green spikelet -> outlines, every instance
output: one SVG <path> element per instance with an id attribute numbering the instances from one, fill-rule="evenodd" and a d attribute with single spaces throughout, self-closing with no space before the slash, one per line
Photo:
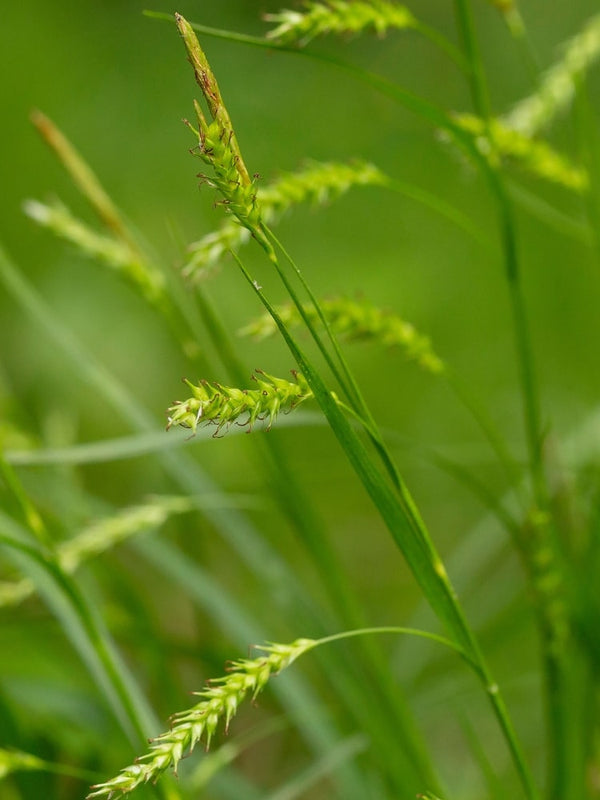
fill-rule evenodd
<path id="1" fill-rule="evenodd" d="M 384 185 L 388 178 L 375 166 L 367 162 L 357 161 L 346 164 L 309 162 L 302 170 L 282 174 L 268 185 L 257 189 L 257 201 L 264 222 L 270 225 L 277 222 L 288 210 L 301 203 L 324 204 L 347 192 L 354 186 Z M 210 268 L 217 264 L 228 251 L 238 247 L 250 239 L 250 231 L 231 220 L 226 220 L 218 229 L 189 246 L 190 257 L 183 271 L 186 277 L 195 279 L 205 276 Z"/>
<path id="2" fill-rule="evenodd" d="M 396 315 L 378 308 L 363 300 L 357 301 L 346 298 L 335 298 L 321 301 L 320 306 L 324 316 L 334 333 L 338 336 L 349 341 L 370 340 L 377 341 L 388 347 L 396 347 L 402 350 L 407 358 L 417 363 L 422 369 L 435 374 L 443 372 L 445 367 L 440 358 L 434 353 L 428 338 L 418 333 L 412 325 Z M 263 339 L 276 334 L 278 329 L 270 315 L 264 314 L 240 331 L 240 335 L 248 335 L 259 339 Z M 277 307 L 277 313 L 286 326 L 301 324 L 300 314 L 292 303 Z M 315 309 L 307 305 L 304 310 L 313 323 L 318 324 L 319 318 Z"/>
<path id="3" fill-rule="evenodd" d="M 57 202 L 49 205 L 33 200 L 28 200 L 24 205 L 24 212 L 40 225 L 48 229 L 58 236 L 74 245 L 83 254 L 100 262 L 121 273 L 128 280 L 141 290 L 143 295 L 153 304 L 164 295 L 165 282 L 162 274 L 149 266 L 141 256 L 122 240 L 98 233 L 88 225 L 71 214 L 68 208 Z"/>
<path id="4" fill-rule="evenodd" d="M 61 569 L 70 574 L 76 571 L 81 564 L 131 538 L 142 531 L 162 526 L 174 514 L 185 513 L 194 507 L 193 499 L 181 497 L 154 497 L 142 505 L 129 507 L 112 516 L 93 522 L 72 538 L 58 544 L 56 550 L 56 557 Z M 17 581 L 0 581 L 0 607 L 17 605 L 35 593 L 35 583 L 28 578 Z"/>
<path id="5" fill-rule="evenodd" d="M 537 91 L 516 104 L 510 112 L 502 117 L 502 122 L 505 127 L 518 132 L 526 137 L 532 137 L 550 124 L 554 118 L 570 105 L 574 96 L 578 77 L 588 71 L 600 56 L 600 13 L 590 18 L 579 33 L 567 42 L 563 50 L 562 58 L 547 70 Z"/>
<path id="6" fill-rule="evenodd" d="M 195 101 L 194 105 L 198 124 L 197 130 L 188 122 L 198 139 L 197 151 L 200 158 L 211 170 L 210 174 L 199 174 L 205 183 L 218 190 L 222 197 L 221 203 L 231 215 L 260 242 L 267 252 L 271 252 L 271 247 L 261 227 L 261 217 L 254 182 L 250 177 L 241 154 L 230 118 L 223 100 L 215 77 L 191 26 L 181 15 L 176 14 L 175 19 L 187 51 L 189 60 L 193 68 L 196 81 L 202 90 L 211 119 L 207 120 L 199 103 Z"/>
<path id="7" fill-rule="evenodd" d="M 202 380 L 198 386 L 185 379 L 184 381 L 193 393 L 187 400 L 175 402 L 168 410 L 168 429 L 174 426 L 179 426 L 191 429 L 194 434 L 200 425 L 216 425 L 215 437 L 232 424 L 247 427 L 249 432 L 257 421 L 269 420 L 266 428 L 270 428 L 280 412 L 288 413 L 304 401 L 313 397 L 312 391 L 301 374 L 293 372 L 294 382 L 271 376 L 257 369 L 253 378 L 257 385 L 256 389 L 243 389 L 228 387 Z"/>
<path id="8" fill-rule="evenodd" d="M 368 29 L 374 30 L 377 34 L 382 35 L 389 29 L 400 29 L 413 28 L 417 26 L 416 20 L 407 8 L 385 0 L 371 0 L 371 2 L 338 0 L 327 0 L 327 2 L 304 2 L 305 12 L 287 10 L 264 16 L 267 21 L 277 23 L 277 27 L 268 33 L 267 37 L 279 43 L 296 43 L 303 45 L 318 36 L 329 34 L 347 34 L 356 35 Z"/>
<path id="9" fill-rule="evenodd" d="M 335 199 L 356 186 L 383 185 L 389 180 L 376 166 L 367 162 L 357 160 L 349 163 L 322 162 L 310 161 L 301 169 L 295 172 L 283 173 L 272 183 L 260 191 L 260 201 L 273 213 L 280 215 L 293 206 L 305 202 L 315 205 L 322 205 Z"/>
<path id="10" fill-rule="evenodd" d="M 318 642 L 308 639 L 299 639 L 289 645 L 275 644 L 258 647 L 262 654 L 254 659 L 243 659 L 229 663 L 228 675 L 208 681 L 207 687 L 195 694 L 203 699 L 196 705 L 171 717 L 171 728 L 151 741 L 149 751 L 137 759 L 134 764 L 124 769 L 113 780 L 93 786 L 88 798 L 117 798 L 129 793 L 142 784 L 155 781 L 166 769 L 171 768 L 176 771 L 178 763 L 191 752 L 202 738 L 207 748 L 220 721 L 224 720 L 226 730 L 242 701 L 249 695 L 254 699 L 265 686 L 271 676 L 279 673 L 297 658 L 315 646 Z"/>
<path id="11" fill-rule="evenodd" d="M 468 114 L 456 114 L 453 119 L 465 130 L 472 134 L 480 151 L 491 160 L 506 159 L 513 160 L 524 169 L 536 176 L 560 185 L 576 192 L 583 192 L 587 189 L 589 181 L 586 171 L 579 168 L 545 142 L 532 139 L 515 130 L 510 129 L 499 119 L 487 122 L 479 117 Z"/>

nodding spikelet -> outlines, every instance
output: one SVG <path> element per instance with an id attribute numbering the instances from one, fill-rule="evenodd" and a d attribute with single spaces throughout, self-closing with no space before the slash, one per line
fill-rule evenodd
<path id="1" fill-rule="evenodd" d="M 586 192 L 589 181 L 586 171 L 574 165 L 564 156 L 552 148 L 548 143 L 529 138 L 518 131 L 510 129 L 499 119 L 486 121 L 474 115 L 462 113 L 453 115 L 454 122 L 472 135 L 481 153 L 491 160 L 506 159 L 513 160 L 520 166 L 534 175 L 577 192 Z"/>
<path id="2" fill-rule="evenodd" d="M 587 20 L 581 31 L 572 38 L 564 45 L 562 58 L 546 71 L 536 92 L 517 103 L 512 110 L 501 118 L 503 125 L 528 137 L 533 136 L 549 125 L 555 117 L 570 105 L 575 94 L 578 77 L 586 72 L 600 57 L 600 13 Z"/>
<path id="3" fill-rule="evenodd" d="M 58 564 L 63 571 L 70 574 L 76 571 L 81 564 L 131 538 L 142 531 L 161 527 L 172 515 L 188 512 L 196 506 L 192 498 L 168 496 L 170 497 L 153 497 L 143 504 L 126 508 L 113 515 L 96 521 L 90 524 L 73 537 L 58 544 L 55 553 Z M 36 588 L 34 582 L 28 578 L 16 581 L 0 581 L 0 607 L 17 605 L 35 593 Z"/>
<path id="4" fill-rule="evenodd" d="M 259 647 L 260 655 L 253 659 L 242 659 L 230 662 L 227 675 L 209 681 L 203 690 L 193 693 L 202 699 L 199 703 L 187 710 L 172 715 L 170 729 L 150 741 L 149 751 L 109 781 L 91 787 L 93 791 L 86 798 L 118 798 L 149 782 L 155 782 L 166 769 L 171 768 L 175 771 L 180 760 L 191 752 L 202 738 L 207 748 L 221 720 L 227 729 L 241 702 L 248 696 L 254 699 L 272 676 L 277 675 L 297 658 L 318 644 L 313 639 L 298 639 L 290 645 L 272 644 Z"/>
<path id="5" fill-rule="evenodd" d="M 367 3 L 360 0 L 327 0 L 327 2 L 304 2 L 305 12 L 285 10 L 278 13 L 265 15 L 267 21 L 277 23 L 277 27 L 267 33 L 267 38 L 283 44 L 296 43 L 303 45 L 318 36 L 328 34 L 358 34 L 365 30 L 371 29 L 381 36 L 389 29 L 403 29 L 416 27 L 418 23 L 407 8 L 385 0 L 371 0 Z"/>
<path id="6" fill-rule="evenodd" d="M 357 301 L 342 297 L 324 300 L 319 303 L 322 312 L 333 333 L 349 341 L 366 340 L 378 341 L 388 347 L 398 347 L 411 360 L 430 373 L 437 374 L 444 372 L 445 365 L 434 352 L 429 339 L 416 331 L 414 326 L 392 313 L 378 308 L 363 300 Z M 270 315 L 264 314 L 240 331 L 240 335 L 249 335 L 261 340 L 277 333 L 278 329 Z M 278 315 L 286 326 L 300 325 L 302 321 L 297 309 L 291 302 L 276 308 Z M 317 324 L 320 320 L 317 312 L 313 307 L 307 306 L 303 309 L 311 321 Z"/>
<path id="7" fill-rule="evenodd" d="M 269 184 L 257 189 L 257 203 L 260 208 L 262 220 L 269 225 L 279 220 L 287 210 L 301 203 L 324 204 L 347 192 L 354 186 L 383 185 L 388 179 L 378 168 L 367 162 L 357 161 L 348 163 L 330 163 L 308 162 L 301 170 L 282 174 Z M 182 272 L 187 278 L 198 278 L 206 275 L 208 270 L 220 261 L 226 252 L 243 244 L 249 240 L 251 232 L 230 220 L 225 220 L 218 229 L 189 246 L 190 257 Z"/>
<path id="8" fill-rule="evenodd" d="M 231 121 L 214 75 L 190 24 L 181 15 L 176 14 L 175 19 L 187 51 L 189 60 L 193 68 L 196 81 L 201 89 L 209 111 L 210 122 L 205 116 L 199 103 L 194 102 L 198 129 L 186 122 L 198 138 L 197 153 L 204 163 L 211 168 L 210 174 L 199 173 L 199 177 L 206 183 L 220 192 L 225 209 L 270 252 L 271 248 L 261 228 L 261 217 L 256 195 L 256 188 L 244 163 Z"/>
<path id="9" fill-rule="evenodd" d="M 267 429 L 271 427 L 280 412 L 287 413 L 304 401 L 313 398 L 313 394 L 301 373 L 291 372 L 295 380 L 292 382 L 269 375 L 258 369 L 252 377 L 258 388 L 244 389 L 228 387 L 202 380 L 198 386 L 184 379 L 193 396 L 183 401 L 176 401 L 168 410 L 168 429 L 175 426 L 191 429 L 194 434 L 199 426 L 206 425 L 216 426 L 215 437 L 232 424 L 248 428 L 249 433 L 257 421 L 268 420 Z"/>
<path id="10" fill-rule="evenodd" d="M 33 200 L 29 200 L 24 203 L 24 211 L 29 217 L 61 238 L 76 246 L 81 253 L 102 263 L 119 272 L 128 280 L 136 286 L 151 303 L 155 303 L 164 296 L 165 282 L 162 274 L 148 265 L 142 256 L 121 239 L 101 234 L 73 215 L 68 208 L 58 202 L 49 205 Z"/>

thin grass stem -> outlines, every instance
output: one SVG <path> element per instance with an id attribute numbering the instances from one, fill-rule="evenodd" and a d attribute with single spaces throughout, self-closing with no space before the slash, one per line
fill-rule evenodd
<path id="1" fill-rule="evenodd" d="M 147 740 L 148 734 L 159 728 L 158 722 L 140 692 L 135 686 L 124 665 L 117 657 L 116 653 L 105 632 L 101 630 L 96 616 L 75 583 L 60 567 L 51 554 L 45 553 L 23 541 L 0 532 L 0 544 L 18 553 L 26 563 L 33 565 L 33 574 L 51 579 L 44 589 L 45 598 L 58 618 L 62 620 L 66 630 L 70 630 L 73 643 L 95 677 L 120 725 L 132 744 L 136 749 Z M 169 782 L 156 788 L 156 793 L 165 800 L 181 800 L 182 796 L 176 785 Z"/>
<path id="2" fill-rule="evenodd" d="M 410 495 L 399 497 L 385 482 L 329 392 L 305 355 L 291 336 L 276 311 L 238 257 L 234 254 L 242 273 L 274 320 L 321 406 L 350 462 L 382 517 L 434 611 L 455 638 L 457 645 L 463 649 L 472 664 L 476 664 L 476 672 L 484 687 L 527 796 L 529 800 L 538 800 L 539 796 L 505 703 L 497 684 L 493 679 L 474 635 L 469 625 L 435 547 Z"/>
<path id="3" fill-rule="evenodd" d="M 304 48 L 300 47 L 295 43 L 290 44 L 282 43 L 272 39 L 253 36 L 223 29 L 219 29 L 197 23 L 189 23 L 196 32 L 210 37 L 271 50 L 294 53 L 305 53 Z M 468 71 L 468 65 L 460 49 L 438 31 L 424 23 L 416 19 L 411 27 L 427 39 L 442 52 L 462 71 Z M 144 9 L 143 14 L 149 18 L 173 23 L 173 16 L 167 13 Z M 307 55 L 311 57 L 328 59 L 329 57 L 306 50 Z"/>
<path id="4" fill-rule="evenodd" d="M 372 441 L 392 481 L 398 490 L 402 493 L 402 482 L 396 466 L 379 432 L 375 421 L 370 412 L 359 387 L 351 371 L 334 333 L 317 299 L 294 260 L 270 229 L 266 229 L 269 236 L 280 249 L 296 274 L 308 295 L 325 330 L 341 368 L 344 379 L 344 385 L 349 387 L 351 391 L 346 390 L 355 418 L 361 422 Z M 304 308 L 295 295 L 290 294 L 297 309 L 313 336 L 314 327 Z M 285 279 L 277 263 L 277 270 L 284 281 L 289 292 L 289 284 Z"/>
<path id="5" fill-rule="evenodd" d="M 490 113 L 490 102 L 477 38 L 475 34 L 470 5 L 466 0 L 454 0 L 454 7 L 461 41 L 468 67 L 468 73 L 471 95 L 476 113 L 485 120 L 489 119 Z"/>

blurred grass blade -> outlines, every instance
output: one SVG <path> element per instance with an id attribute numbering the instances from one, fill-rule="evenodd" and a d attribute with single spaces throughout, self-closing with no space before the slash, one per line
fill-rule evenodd
<path id="1" fill-rule="evenodd" d="M 498 119 L 487 119 L 470 114 L 460 113 L 453 116 L 459 126 L 472 135 L 476 145 L 493 165 L 494 170 L 498 169 L 497 159 L 505 159 L 508 163 L 513 161 L 519 166 L 534 176 L 556 184 L 584 196 L 589 189 L 589 176 L 586 170 L 580 166 L 571 162 L 568 157 L 557 151 L 546 141 L 530 138 L 518 130 L 514 130 Z"/>
<path id="2" fill-rule="evenodd" d="M 142 293 L 150 304 L 160 307 L 165 303 L 165 281 L 163 275 L 149 264 L 141 255 L 127 244 L 113 236 L 101 234 L 79 218 L 75 217 L 67 207 L 57 201 L 51 204 L 45 204 L 35 200 L 28 200 L 23 205 L 24 213 L 39 225 L 51 231 L 55 235 L 71 244 L 87 257 L 95 260 L 120 274 Z"/>
<path id="3" fill-rule="evenodd" d="M 202 500 L 186 497 L 153 497 L 144 504 L 123 509 L 111 516 L 96 521 L 71 537 L 58 543 L 53 549 L 56 565 L 67 575 L 71 575 L 86 561 L 149 529 L 160 528 L 172 515 L 185 513 L 202 506 Z M 16 605 L 35 593 L 36 585 L 32 580 L 25 578 L 17 581 L 0 581 L 0 606 Z"/>
<path id="4" fill-rule="evenodd" d="M 162 451 L 183 448 L 194 448 L 201 443 L 211 441 L 213 436 L 209 429 L 199 429 L 192 440 L 187 432 L 173 431 L 168 437 L 163 430 L 143 433 L 95 442 L 77 444 L 59 448 L 44 448 L 21 450 L 7 450 L 4 454 L 7 463 L 13 466 L 36 466 L 57 464 L 79 465 L 92 464 L 137 458 L 142 455 L 157 454 Z M 326 424 L 320 412 L 298 411 L 291 415 L 279 417 L 278 428 L 321 427 Z M 241 428 L 233 426 L 227 436 L 240 436 L 246 432 Z"/>
<path id="5" fill-rule="evenodd" d="M 327 778 L 338 769 L 341 764 L 353 758 L 367 747 L 366 738 L 360 735 L 355 735 L 344 740 L 330 750 L 322 754 L 315 762 L 292 778 L 280 788 L 264 796 L 264 800 L 296 800 L 304 795 L 314 786 L 325 778 Z"/>
<path id="6" fill-rule="evenodd" d="M 98 773 L 85 770 L 66 764 L 48 761 L 28 753 L 13 749 L 0 749 L 0 782 L 13 773 L 35 771 L 75 778 L 85 782 L 98 780 Z"/>
<path id="7" fill-rule="evenodd" d="M 54 152 L 82 194 L 88 201 L 103 223 L 120 239 L 131 248 L 132 252 L 137 252 L 137 246 L 130 235 L 120 213 L 108 195 L 91 169 L 74 147 L 50 119 L 41 112 L 36 110 L 31 113 L 31 120 L 44 140 Z"/>
<path id="8" fill-rule="evenodd" d="M 206 753 L 204 757 L 194 769 L 186 783 L 193 792 L 202 792 L 229 766 L 249 749 L 289 727 L 289 723 L 284 716 L 270 718 L 252 729 L 231 737 L 227 741 L 211 752 Z M 243 796 L 254 797 L 258 800 L 262 793 L 248 782 L 248 786 L 244 790 Z M 219 795 L 223 791 L 218 782 L 214 787 Z"/>
<path id="9" fill-rule="evenodd" d="M 526 189 L 513 181 L 509 181 L 507 186 L 510 197 L 513 201 L 529 214 L 557 232 L 572 239 L 582 245 L 591 246 L 594 240 L 594 235 L 590 225 L 583 221 L 563 212 L 538 195 Z"/>
<path id="10" fill-rule="evenodd" d="M 118 656 L 92 607 L 86 601 L 75 583 L 64 573 L 53 559 L 46 557 L 29 543 L 27 534 L 0 510 L 0 523 L 4 532 L 0 534 L 0 542 L 11 559 L 30 576 L 37 589 L 60 622 L 63 629 L 87 666 L 107 700 L 120 725 L 135 748 L 151 733 L 160 730 L 159 723 L 125 665 Z"/>

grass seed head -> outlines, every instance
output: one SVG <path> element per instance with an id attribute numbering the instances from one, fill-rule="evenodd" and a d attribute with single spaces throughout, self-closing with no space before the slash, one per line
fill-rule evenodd
<path id="1" fill-rule="evenodd" d="M 281 44 L 295 43 L 303 46 L 317 36 L 329 34 L 357 35 L 365 30 L 372 29 L 380 36 L 385 34 L 389 28 L 402 29 L 415 27 L 416 20 L 407 8 L 386 0 L 371 0 L 367 3 L 362 0 L 328 0 L 324 2 L 304 2 L 305 12 L 285 10 L 278 13 L 265 15 L 267 21 L 277 23 L 277 27 L 268 33 L 267 37 Z"/>
<path id="2" fill-rule="evenodd" d="M 293 372 L 294 382 L 272 376 L 257 369 L 253 379 L 259 388 L 241 389 L 203 381 L 196 385 L 184 378 L 193 395 L 187 399 L 175 402 L 168 410 L 168 429 L 174 426 L 178 426 L 191 429 L 194 434 L 200 425 L 216 425 L 215 437 L 232 424 L 247 427 L 249 432 L 257 421 L 268 420 L 268 430 L 280 412 L 288 413 L 305 400 L 312 398 L 313 394 L 301 373 Z"/>
<path id="3" fill-rule="evenodd" d="M 138 758 L 134 764 L 125 768 L 115 777 L 104 783 L 93 786 L 87 800 L 94 798 L 117 798 L 129 793 L 139 786 L 150 781 L 155 782 L 166 769 L 171 768 L 176 772 L 178 764 L 203 738 L 207 750 L 222 718 L 226 729 L 241 703 L 249 693 L 254 700 L 272 676 L 276 675 L 299 656 L 315 646 L 316 641 L 302 638 L 290 644 L 272 644 L 259 647 L 260 655 L 253 659 L 241 659 L 230 664 L 228 674 L 209 681 L 204 689 L 194 693 L 202 699 L 192 708 L 172 716 L 170 729 L 150 741 L 149 751 Z"/>
<path id="4" fill-rule="evenodd" d="M 180 14 L 175 14 L 176 23 L 182 37 L 197 82 L 201 89 L 211 118 L 207 119 L 199 103 L 194 103 L 198 127 L 196 133 L 198 137 L 197 154 L 211 170 L 210 174 L 199 173 L 202 180 L 217 189 L 222 197 L 221 202 L 243 227 L 247 228 L 266 249 L 271 248 L 261 227 L 261 219 L 254 182 L 250 177 L 241 154 L 230 118 L 214 74 L 191 26 Z"/>

